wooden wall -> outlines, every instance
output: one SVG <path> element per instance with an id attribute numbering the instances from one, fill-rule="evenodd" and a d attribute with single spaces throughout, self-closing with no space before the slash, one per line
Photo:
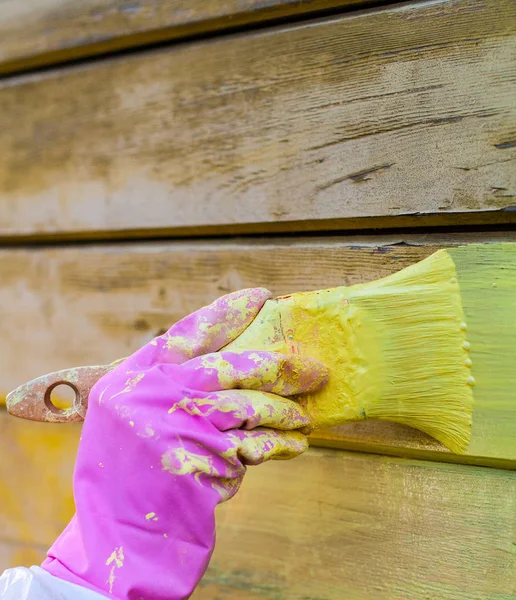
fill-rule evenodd
<path id="1" fill-rule="evenodd" d="M 265 285 L 277 294 L 362 282 L 388 275 L 445 246 L 516 239 L 516 3 L 512 0 L 454 0 L 383 4 L 353 0 L 232 0 L 228 2 L 115 0 L 4 0 L 0 10 L 0 398 L 18 384 L 46 372 L 75 365 L 107 362 L 128 354 L 181 317 L 223 293 L 246 286 Z M 251 468 L 241 493 L 219 511 L 218 544 L 213 562 L 194 598 L 201 600 L 370 600 L 508 600 L 516 597 L 516 479 L 514 455 L 496 451 L 494 431 L 491 452 L 455 457 L 429 437 L 406 427 L 370 422 L 315 433 L 309 453 L 296 461 Z M 38 563 L 73 511 L 71 476 L 80 427 L 22 422 L 0 412 L 0 566 Z"/>
<path id="2" fill-rule="evenodd" d="M 446 0 L 402 5 L 195 42 L 11 78 L 0 84 L 0 112 L 5 119 L 0 132 L 0 185 L 3 201 L 0 235 L 10 241 L 20 237 L 103 238 L 117 236 L 214 234 L 456 224 L 515 223 L 516 155 L 514 69 L 516 6 L 513 0 Z"/>

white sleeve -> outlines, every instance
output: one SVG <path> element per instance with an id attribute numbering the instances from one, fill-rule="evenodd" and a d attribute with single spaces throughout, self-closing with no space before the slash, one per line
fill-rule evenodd
<path id="1" fill-rule="evenodd" d="M 5 571 L 0 577 L 0 600 L 105 600 L 106 597 L 90 590 L 59 579 L 51 575 L 39 567 L 18 567 Z"/>

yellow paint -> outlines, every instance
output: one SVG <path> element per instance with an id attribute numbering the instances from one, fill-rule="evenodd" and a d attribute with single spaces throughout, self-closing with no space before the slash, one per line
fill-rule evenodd
<path id="1" fill-rule="evenodd" d="M 288 432 L 265 429 L 253 430 L 255 431 L 242 432 L 240 436 L 234 436 L 235 442 L 235 447 L 238 451 L 238 456 L 247 464 L 257 464 L 271 460 L 290 460 L 300 455 L 308 449 L 308 442 L 306 436 L 299 432 L 293 431 Z M 227 454 L 230 456 L 235 450 L 230 450 Z"/>
<path id="2" fill-rule="evenodd" d="M 14 552 L 9 558 L 9 563 L 4 567 L 11 568 L 22 566 L 31 566 L 40 564 L 44 559 L 47 553 L 41 549 L 28 546 L 28 547 L 23 546 Z"/>
<path id="3" fill-rule="evenodd" d="M 241 464 L 256 464 L 270 460 L 281 460 L 292 459 L 304 452 L 308 447 L 307 437 L 296 431 L 283 432 L 270 429 L 257 429 L 253 431 L 242 431 L 240 436 L 228 432 L 229 447 L 219 455 L 227 463 L 221 471 L 216 465 L 214 456 L 192 452 L 181 446 L 169 448 L 161 457 L 162 469 L 174 475 L 192 475 L 200 486 L 209 485 L 220 494 L 221 498 L 225 500 L 233 496 L 238 489 L 245 471 Z M 201 479 L 203 475 L 208 477 Z"/>
<path id="4" fill-rule="evenodd" d="M 203 398 L 186 398 L 174 404 L 167 412 L 170 414 L 180 410 L 194 416 L 210 417 L 215 413 L 232 414 L 233 418 L 240 420 L 248 424 L 248 428 L 253 428 L 259 426 L 267 426 L 282 430 L 288 430 L 299 429 L 306 426 L 306 414 L 302 407 L 295 402 L 277 395 L 251 390 L 239 389 L 222 392 Z"/>
<path id="5" fill-rule="evenodd" d="M 240 478 L 226 478 L 222 472 L 216 467 L 212 456 L 203 455 L 188 451 L 182 447 L 169 449 L 162 457 L 161 463 L 164 470 L 174 475 L 193 475 L 197 483 L 201 486 L 204 485 L 200 478 L 203 474 L 209 478 L 205 483 L 211 486 L 220 496 L 222 500 L 226 500 L 234 495 L 240 486 Z M 236 463 L 234 449 L 229 451 L 232 456 L 222 456 L 227 460 Z"/>
<path id="6" fill-rule="evenodd" d="M 197 319 L 195 326 L 190 329 L 195 332 L 194 338 L 191 331 L 188 335 L 175 335 L 167 332 L 159 338 L 163 349 L 178 351 L 187 359 L 195 357 L 204 349 L 212 347 L 215 340 L 222 336 L 228 339 L 234 339 L 242 332 L 246 324 L 256 314 L 256 305 L 253 291 L 246 291 L 233 293 L 223 299 L 224 308 L 218 305 L 220 300 L 207 307 L 207 314 L 202 309 L 194 315 Z M 208 311 L 219 312 L 223 319 L 213 319 Z M 152 345 L 158 345 L 158 341 L 154 340 Z M 263 296 L 259 290 L 258 297 Z"/>
<path id="7" fill-rule="evenodd" d="M 225 390 L 236 388 L 241 388 L 251 390 L 260 390 L 265 388 L 272 393 L 280 395 L 288 395 L 287 390 L 306 388 L 301 380 L 302 373 L 308 368 L 319 370 L 310 382 L 310 388 L 317 389 L 326 379 L 327 375 L 326 370 L 317 365 L 308 365 L 306 359 L 298 356 L 287 360 L 280 356 L 273 354 L 254 353 L 250 352 L 246 358 L 245 365 L 239 366 L 238 361 L 232 362 L 223 354 L 215 353 L 200 358 L 200 363 L 205 370 L 214 374 L 217 378 L 220 389 Z M 248 364 L 249 360 L 254 362 L 254 368 Z"/>
<path id="8" fill-rule="evenodd" d="M 111 400 L 120 395 L 132 391 L 141 380 L 145 377 L 145 373 L 139 373 L 127 379 L 125 383 L 125 387 L 120 391 L 110 397 Z M 110 384 L 99 394 L 99 404 L 103 403 L 102 402 L 103 396 L 111 384 Z M 128 371 L 127 375 L 131 374 Z"/>
<path id="9" fill-rule="evenodd" d="M 122 568 L 124 564 L 124 558 L 123 547 L 116 547 L 106 562 L 106 566 L 111 566 L 107 582 L 109 585 L 109 593 L 112 594 L 114 582 L 116 578 L 115 571 L 118 568 Z"/>
<path id="10" fill-rule="evenodd" d="M 73 425 L 66 426 L 46 423 L 37 423 L 25 421 L 8 416 L 4 411 L 0 411 L 0 448 L 3 452 L 4 459 L 0 464 L 0 519 L 4 538 L 21 541 L 24 545 L 37 544 L 46 547 L 61 531 L 74 513 L 74 507 L 71 480 L 80 427 Z"/>
<path id="11" fill-rule="evenodd" d="M 216 371 L 216 375 L 221 389 L 231 389 L 237 381 L 243 389 L 258 389 L 265 384 L 274 384 L 278 379 L 279 374 L 276 360 L 267 359 L 258 355 L 250 356 L 254 361 L 256 365 L 256 370 L 240 370 L 220 354 L 212 354 L 201 358 L 201 364 L 206 369 L 212 369 Z"/>
<path id="12" fill-rule="evenodd" d="M 214 477 L 222 477 L 222 473 L 217 468 L 214 464 L 213 457 L 209 455 L 204 455 L 191 452 L 182 447 L 170 448 L 162 457 L 162 466 L 164 470 L 174 475 L 199 474 L 203 474 Z"/>
<path id="13" fill-rule="evenodd" d="M 433 436 L 455 452 L 464 453 L 469 442 L 471 429 L 472 389 L 468 382 L 471 372 L 466 362 L 468 357 L 465 323 L 455 265 L 447 251 L 440 251 L 425 260 L 376 282 L 315 292 L 296 294 L 268 302 L 252 325 L 228 348 L 236 351 L 266 349 L 280 352 L 307 355 L 320 360 L 330 369 L 330 380 L 323 390 L 301 400 L 306 407 L 315 427 L 330 426 L 368 418 L 390 420 L 417 428 Z"/>
<path id="14" fill-rule="evenodd" d="M 502 457 L 512 460 L 516 459 L 516 437 L 514 427 L 514 413 L 516 406 L 516 244 L 471 245 L 447 250 L 455 263 L 460 284 L 462 301 L 470 346 L 468 352 L 471 374 L 474 379 L 473 397 L 474 406 L 471 443 L 467 453 L 494 458 Z"/>

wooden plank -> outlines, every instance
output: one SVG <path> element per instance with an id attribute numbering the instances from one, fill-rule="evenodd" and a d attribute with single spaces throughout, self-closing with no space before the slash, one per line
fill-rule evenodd
<path id="1" fill-rule="evenodd" d="M 514 60 L 516 41 L 516 4 L 511 0 L 455 0 L 406 5 L 241 36 L 234 36 L 6 81 L 0 88 L 0 156 L 1 237 L 5 240 L 44 237 L 82 238 L 321 229 L 410 225 L 516 222 L 516 118 Z"/>
<path id="2" fill-rule="evenodd" d="M 13 541 L 4 541 L 0 540 L 0 574 L 4 569 L 19 566 L 40 565 L 46 554 L 47 546 L 29 545 Z M 0 527 L 3 525 L 0 521 Z"/>
<path id="3" fill-rule="evenodd" d="M 0 410 L 0 498 L 0 569 L 17 564 L 24 564 L 37 558 L 48 548 L 48 544 L 59 534 L 73 514 L 74 508 L 71 481 L 81 426 L 67 425 L 59 428 L 52 424 L 22 421 L 8 416 L 4 410 Z"/>
<path id="4" fill-rule="evenodd" d="M 47 372 L 81 364 L 103 364 L 127 355 L 186 314 L 228 291 L 249 286 L 265 285 L 279 296 L 301 290 L 318 289 L 378 279 L 422 259 L 443 246 L 475 241 L 516 240 L 515 232 L 503 234 L 482 234 L 458 236 L 425 236 L 264 240 L 219 243 L 211 242 L 187 242 L 18 249 L 0 250 L 0 328 L 0 395 L 29 379 Z M 365 422 L 317 432 L 312 443 L 391 454 L 479 464 L 491 464 L 513 468 L 516 463 L 516 449 L 509 455 L 498 447 L 495 418 L 489 452 L 455 456 L 428 436 L 405 427 L 387 423 Z"/>
<path id="5" fill-rule="evenodd" d="M 313 451 L 289 464 L 269 464 L 249 472 L 241 494 L 220 509 L 218 542 L 211 568 L 194 598 L 198 600 L 219 597 L 250 600 L 273 598 L 284 600 L 318 599 L 331 600 L 359 600 L 382 599 L 417 600 L 439 598 L 450 600 L 510 600 L 516 593 L 514 538 L 516 527 L 515 513 L 516 473 L 483 468 L 420 462 L 359 454 Z"/>
<path id="6" fill-rule="evenodd" d="M 211 567 L 193 598 L 197 600 L 219 597 L 242 600 L 322 598 L 326 600 L 402 599 L 445 598 L 452 600 L 508 600 L 516 595 L 516 554 L 514 550 L 516 526 L 516 472 L 425 462 L 327 450 L 314 450 L 290 463 L 280 462 L 250 468 L 240 494 L 218 510 L 218 541 Z M 79 428 L 66 426 L 53 430 L 52 426 L 18 421 L 0 413 L 0 447 L 3 457 L 16 452 L 16 459 L 0 462 L 1 481 L 7 481 L 10 492 L 16 494 L 16 505 L 0 503 L 0 567 L 38 563 L 73 511 L 69 503 L 72 462 Z"/>
<path id="7" fill-rule="evenodd" d="M 206 33 L 325 11 L 371 4 L 370 0 L 163 0 L 157 3 L 152 0 L 84 0 L 80 3 L 73 0 L 27 0 L 21 3 L 17 0 L 3 0 L 0 4 L 0 73 L 6 73 L 138 46 Z"/>

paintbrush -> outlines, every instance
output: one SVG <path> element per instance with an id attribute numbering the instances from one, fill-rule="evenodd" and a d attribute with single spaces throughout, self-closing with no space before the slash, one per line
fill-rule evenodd
<path id="1" fill-rule="evenodd" d="M 494 409 L 498 414 L 509 413 L 516 400 L 516 370 L 513 359 L 516 349 L 516 244 L 471 245 L 438 251 L 426 259 L 383 279 L 365 284 L 290 295 L 268 301 L 248 329 L 225 349 L 234 351 L 265 350 L 308 355 L 325 363 L 331 372 L 328 384 L 320 393 L 298 399 L 307 409 L 315 428 L 338 425 L 353 421 L 376 419 L 398 422 L 426 432 L 457 454 L 464 453 L 471 442 L 473 429 L 477 451 L 482 443 L 483 430 Z M 86 409 L 87 397 L 92 385 L 114 365 L 98 367 L 81 367 L 45 376 L 18 388 L 7 397 L 8 411 L 14 415 L 39 420 L 62 421 L 81 420 Z M 67 410 L 56 409 L 49 400 L 49 390 L 61 383 L 69 383 L 76 391 L 75 405 Z M 512 434 L 507 428 L 507 443 L 512 443 Z"/>

